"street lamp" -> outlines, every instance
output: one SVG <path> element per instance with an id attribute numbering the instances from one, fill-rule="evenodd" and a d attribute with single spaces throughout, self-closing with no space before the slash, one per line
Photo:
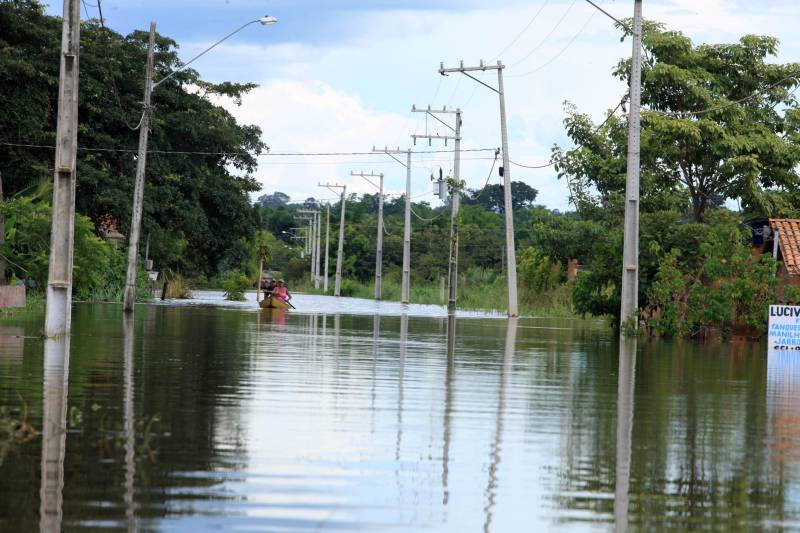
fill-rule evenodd
<path id="1" fill-rule="evenodd" d="M 153 70 L 156 22 L 151 22 L 150 30 L 145 85 L 143 111 L 139 126 L 140 133 L 131 227 L 129 238 L 128 263 L 123 308 L 125 312 L 133 312 L 135 297 L 135 288 L 139 237 L 140 237 L 147 149 L 149 126 L 152 113 L 150 102 L 151 94 L 154 89 L 178 73 L 184 70 L 191 64 L 220 44 L 250 25 L 258 23 L 265 26 L 277 23 L 276 17 L 266 16 L 249 21 L 234 30 L 207 48 L 174 71 L 154 84 L 152 80 Z"/>
<path id="2" fill-rule="evenodd" d="M 266 15 L 258 19 L 249 21 L 231 32 L 207 48 L 174 71 L 151 86 L 153 89 L 172 77 L 176 74 L 184 70 L 192 63 L 231 37 L 245 28 L 253 24 L 260 23 L 262 26 L 273 25 L 277 23 L 278 19 L 272 16 L 266 16 Z"/>

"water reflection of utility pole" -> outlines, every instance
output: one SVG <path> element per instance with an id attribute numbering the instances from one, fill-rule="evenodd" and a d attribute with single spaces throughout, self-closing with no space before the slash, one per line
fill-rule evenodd
<path id="1" fill-rule="evenodd" d="M 628 527 L 629 492 L 632 437 L 634 410 L 635 370 L 637 343 L 636 338 L 622 338 L 620 342 L 618 377 L 616 453 L 616 475 L 614 508 L 615 526 L 615 532 L 626 532 Z"/>
<path id="2" fill-rule="evenodd" d="M 402 440 L 402 422 L 404 391 L 404 371 L 406 355 L 406 347 L 408 327 L 408 316 L 404 314 L 401 317 L 399 361 L 398 386 L 397 432 L 396 445 L 396 461 L 400 461 L 400 452 Z"/>
<path id="3" fill-rule="evenodd" d="M 444 427 L 443 440 L 442 465 L 442 477 L 443 505 L 447 506 L 449 499 L 449 488 L 448 484 L 450 440 L 451 434 L 451 421 L 453 390 L 454 364 L 454 351 L 456 320 L 455 314 L 449 314 L 447 324 L 447 347 L 446 352 L 447 358 L 447 362 L 445 382 L 445 403 L 443 427 Z"/>
<path id="4" fill-rule="evenodd" d="M 376 371 L 378 352 L 378 348 L 380 333 L 380 325 L 381 317 L 377 314 L 373 316 L 373 335 L 372 358 L 372 369 L 371 392 L 371 434 L 374 434 L 374 430 L 376 390 Z"/>
<path id="5" fill-rule="evenodd" d="M 134 328 L 134 318 L 132 314 L 125 313 L 123 317 L 124 340 L 123 395 L 123 402 L 125 443 L 124 447 L 125 453 L 125 492 L 124 497 L 128 530 L 133 532 L 138 530 L 135 513 L 134 490 L 136 470 L 135 457 L 135 423 L 134 400 L 134 345 L 135 341 Z"/>
<path id="6" fill-rule="evenodd" d="M 341 315 L 337 314 L 334 317 L 334 326 L 335 342 L 335 346 L 337 350 L 337 362 L 339 358 L 338 351 L 340 347 L 340 321 Z"/>
<path id="7" fill-rule="evenodd" d="M 312 354 L 318 354 L 319 343 L 319 339 L 318 335 L 319 331 L 319 315 L 315 313 L 311 316 L 313 317 L 312 336 Z"/>
<path id="8" fill-rule="evenodd" d="M 491 448 L 488 484 L 486 491 L 486 497 L 484 533 L 488 533 L 491 527 L 492 511 L 496 501 L 496 493 L 498 481 L 497 473 L 501 459 L 503 424 L 505 412 L 507 388 L 513 366 L 517 329 L 517 317 L 508 318 L 504 353 L 499 386 L 495 438 Z"/>
<path id="9" fill-rule="evenodd" d="M 42 454 L 40 494 L 40 532 L 60 532 L 62 528 L 62 517 L 67 405 L 70 340 L 69 335 L 45 340 L 44 353 L 43 418 Z"/>
<path id="10" fill-rule="evenodd" d="M 403 509 L 403 488 L 400 475 L 402 467 L 400 462 L 402 439 L 402 423 L 404 392 L 403 384 L 404 380 L 404 373 L 408 324 L 408 316 L 404 314 L 401 317 L 400 331 L 399 354 L 398 385 L 397 424 L 396 445 L 395 460 L 396 464 L 395 471 L 395 479 L 397 487 L 397 492 L 399 500 L 399 508 Z"/>

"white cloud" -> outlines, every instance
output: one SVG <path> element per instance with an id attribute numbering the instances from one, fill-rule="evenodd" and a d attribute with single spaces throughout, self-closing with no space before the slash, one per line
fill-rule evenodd
<path id="1" fill-rule="evenodd" d="M 258 124 L 273 152 L 302 151 L 368 151 L 373 144 L 409 145 L 409 134 L 426 128 L 423 116 L 409 114 L 410 104 L 463 106 L 465 148 L 500 146 L 497 94 L 469 79 L 455 75 L 441 79 L 436 72 L 440 59 L 452 64 L 463 58 L 469 62 L 492 58 L 523 29 L 541 4 L 480 8 L 455 13 L 405 10 L 353 13 L 351 33 L 337 43 L 324 46 L 296 43 L 265 46 L 226 44 L 214 53 L 214 61 L 197 66 L 210 79 L 234 79 L 259 82 L 263 85 L 245 98 L 242 108 L 230 108 L 241 122 Z M 618 60 L 630 54 L 630 41 L 621 43 L 612 22 L 580 1 L 564 16 L 569 3 L 551 2 L 505 54 L 508 115 L 511 159 L 525 164 L 547 162 L 553 143 L 568 143 L 563 128 L 563 101 L 568 100 L 599 121 L 625 91 L 624 85 L 610 76 Z M 669 0 L 645 4 L 645 16 L 683 31 L 696 42 L 728 42 L 748 32 L 766 33 L 783 39 L 782 62 L 800 45 L 792 26 L 800 7 L 786 3 L 772 3 L 769 9 L 756 9 L 748 3 L 717 0 Z M 353 164 L 328 164 L 334 158 L 265 159 L 257 175 L 267 191 L 282 190 L 297 199 L 320 195 L 316 181 L 348 182 L 355 192 L 370 192 L 370 185 L 350 179 L 349 170 L 383 170 L 387 175 L 387 189 L 398 191 L 403 188 L 404 169 L 387 158 L 358 156 L 348 160 Z M 567 209 L 567 187 L 554 177 L 553 169 L 531 170 L 512 167 L 512 176 L 540 189 L 540 201 L 553 208 Z M 492 161 L 473 159 L 481 154 L 465 153 L 461 172 L 471 188 L 481 187 Z M 424 163 L 415 170 L 414 195 L 430 188 Z M 617 17 L 630 17 L 631 5 L 605 2 L 604 6 Z M 489 72 L 478 77 L 496 86 L 496 76 Z M 184 54 L 202 47 L 205 43 L 184 46 Z M 441 132 L 444 128 L 429 120 L 428 127 Z M 441 161 L 447 171 L 453 165 Z"/>
<path id="2" fill-rule="evenodd" d="M 304 153 L 369 152 L 375 139 L 384 138 L 386 131 L 402 130 L 406 125 L 406 118 L 397 114 L 380 112 L 367 108 L 357 97 L 343 93 L 320 81 L 274 80 L 254 90 L 243 98 L 242 106 L 235 106 L 229 101 L 222 102 L 240 122 L 255 124 L 262 128 L 264 140 L 272 147 L 271 153 Z M 261 158 L 257 177 L 267 192 L 281 191 L 291 195 L 296 200 L 308 197 L 330 197 L 331 193 L 318 187 L 318 182 L 336 182 L 346 184 L 349 192 L 376 192 L 364 179 L 349 177 L 349 171 L 383 171 L 388 162 L 402 168 L 384 156 L 340 156 L 300 157 L 275 155 Z M 397 180 L 387 184 L 387 191 L 399 189 Z M 365 162 L 357 165 L 351 162 Z"/>

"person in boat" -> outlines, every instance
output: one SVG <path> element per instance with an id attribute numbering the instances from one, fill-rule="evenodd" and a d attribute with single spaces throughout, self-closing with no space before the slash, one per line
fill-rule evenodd
<path id="1" fill-rule="evenodd" d="M 274 289 L 276 285 L 273 278 L 268 278 L 270 279 L 262 280 L 262 284 L 261 288 L 263 289 L 264 298 L 265 300 L 270 296 L 271 296 Z"/>
<path id="2" fill-rule="evenodd" d="M 292 297 L 285 285 L 283 279 L 279 279 L 276 284 L 272 291 L 272 296 L 279 299 L 287 302 L 290 301 Z"/>

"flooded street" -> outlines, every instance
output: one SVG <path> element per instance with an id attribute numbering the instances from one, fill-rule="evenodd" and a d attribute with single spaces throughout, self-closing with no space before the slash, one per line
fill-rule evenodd
<path id="1" fill-rule="evenodd" d="M 38 432 L 29 439 L 9 437 L 0 425 L 0 531 L 127 529 L 131 531 L 437 531 L 466 532 L 651 530 L 655 528 L 748 530 L 793 529 L 800 525 L 800 363 L 784 358 L 767 359 L 764 344 L 704 345 L 645 341 L 621 343 L 602 322 L 526 318 L 513 321 L 474 314 L 450 321 L 440 308 L 341 299 L 332 307 L 330 298 L 299 295 L 294 301 L 303 312 L 257 311 L 251 303 L 220 307 L 213 293 L 188 305 L 140 305 L 132 321 L 125 321 L 118 305 L 75 304 L 71 339 L 43 342 L 40 319 L 0 327 L 0 419 L 24 420 Z"/>

